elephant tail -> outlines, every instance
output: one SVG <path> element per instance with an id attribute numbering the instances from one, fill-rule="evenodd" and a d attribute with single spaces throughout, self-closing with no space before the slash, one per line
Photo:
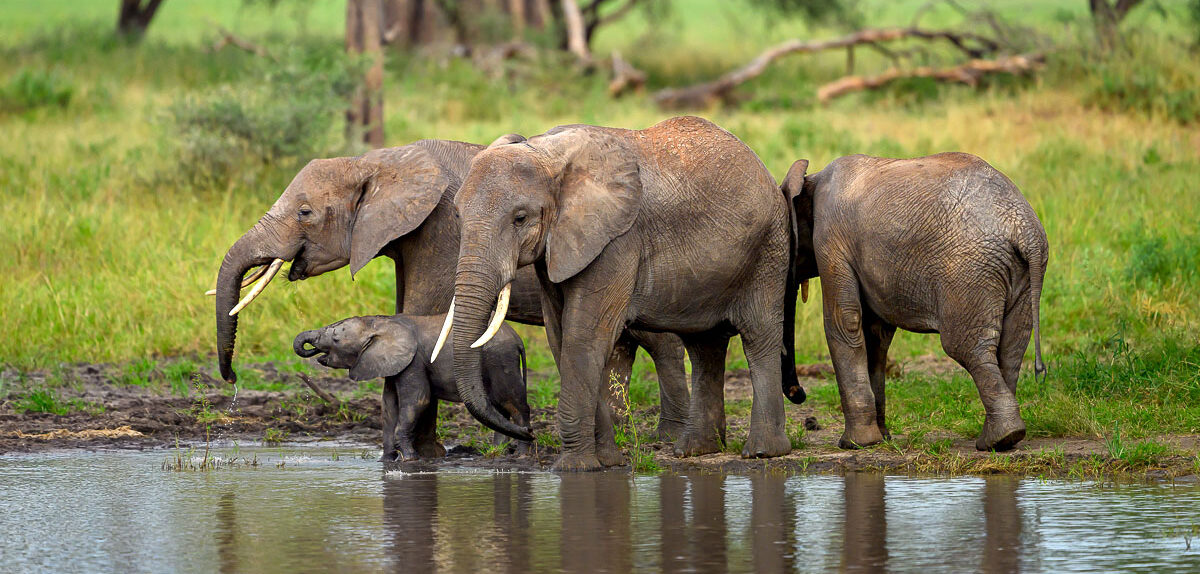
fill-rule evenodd
<path id="1" fill-rule="evenodd" d="M 789 251 L 788 270 L 786 279 L 784 304 L 783 347 L 781 351 L 781 374 L 782 392 L 787 399 L 794 404 L 802 404 L 806 399 L 806 393 L 800 382 L 796 372 L 795 357 L 795 339 L 797 294 L 801 283 L 796 265 L 798 254 L 797 214 L 789 198 L 786 202 L 789 221 Z"/>
<path id="2" fill-rule="evenodd" d="M 1040 340 L 1040 301 L 1048 257 L 1048 245 L 1044 230 L 1039 224 L 1033 229 L 1024 230 L 1019 240 L 1014 242 L 1014 246 L 1021 257 L 1025 259 L 1029 273 L 1035 355 L 1035 380 L 1044 383 L 1047 375 L 1047 368 L 1043 361 Z"/>
<path id="3" fill-rule="evenodd" d="M 523 340 L 518 337 L 518 349 L 520 357 L 520 361 L 522 381 L 522 388 L 527 389 L 527 375 L 526 352 Z"/>

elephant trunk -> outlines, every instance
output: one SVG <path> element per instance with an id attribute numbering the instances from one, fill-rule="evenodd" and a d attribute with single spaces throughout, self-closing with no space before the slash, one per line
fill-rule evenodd
<path id="1" fill-rule="evenodd" d="M 470 258 L 463 258 L 459 263 L 456 280 L 455 295 L 455 306 L 452 331 L 454 350 L 454 372 L 460 397 L 473 416 L 489 428 L 521 440 L 532 440 L 529 429 L 518 426 L 501 415 L 490 402 L 482 383 L 481 370 L 481 348 L 472 348 L 472 344 L 484 333 L 500 291 L 498 272 L 490 265 L 470 262 Z"/>
<path id="2" fill-rule="evenodd" d="M 321 330 L 309 330 L 303 332 L 296 336 L 293 343 L 293 351 L 299 356 L 305 358 L 311 357 L 321 352 L 321 349 L 317 347 L 317 342 L 321 334 Z M 312 348 L 305 348 L 310 345 Z"/>
<path id="3" fill-rule="evenodd" d="M 218 358 L 221 377 L 228 383 L 236 383 L 237 376 L 232 367 L 232 358 L 234 351 L 238 321 L 237 314 L 230 315 L 238 301 L 242 280 L 248 270 L 254 267 L 272 262 L 276 258 L 290 259 L 294 255 L 287 256 L 283 254 L 284 246 L 278 233 L 268 233 L 266 229 L 267 216 L 233 244 L 226 254 L 220 268 L 217 280 L 215 309 Z"/>

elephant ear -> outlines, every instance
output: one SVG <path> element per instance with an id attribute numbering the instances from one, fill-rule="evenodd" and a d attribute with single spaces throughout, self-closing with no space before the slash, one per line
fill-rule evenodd
<path id="1" fill-rule="evenodd" d="M 489 144 L 489 148 L 516 143 L 521 143 L 527 141 L 527 138 L 519 134 L 511 133 L 499 137 Z"/>
<path id="2" fill-rule="evenodd" d="M 548 229 L 545 255 L 549 279 L 557 284 L 576 275 L 591 263 L 613 239 L 626 233 L 632 226 L 640 210 L 642 185 L 637 157 L 612 136 L 583 132 L 565 132 L 556 137 L 579 137 L 586 138 L 568 158 L 561 174 L 556 213 Z"/>
<path id="3" fill-rule="evenodd" d="M 413 359 L 417 348 L 417 338 L 412 326 L 398 322 L 392 318 L 380 316 L 374 319 L 369 339 L 358 356 L 357 361 L 349 371 L 350 377 L 356 382 L 395 375 L 406 369 Z"/>
<path id="4" fill-rule="evenodd" d="M 781 185 L 781 188 L 789 200 L 793 200 L 802 192 L 806 174 L 810 162 L 806 159 L 799 159 L 794 162 L 790 168 Z"/>
<path id="5" fill-rule="evenodd" d="M 358 205 L 351 233 L 351 271 L 352 277 L 390 242 L 412 231 L 422 224 L 435 207 L 450 184 L 450 180 L 441 167 L 430 153 L 418 146 L 410 146 L 372 151 L 358 160 L 363 177 L 363 193 Z"/>

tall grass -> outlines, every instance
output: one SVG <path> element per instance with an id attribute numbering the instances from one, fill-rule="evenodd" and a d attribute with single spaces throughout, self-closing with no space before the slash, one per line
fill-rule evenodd
<path id="1" fill-rule="evenodd" d="M 180 110 L 213 94 L 259 93 L 254 113 L 286 112 L 292 102 L 264 87 L 264 75 L 289 70 L 295 80 L 332 68 L 303 55 L 339 52 L 339 1 L 323 0 L 297 16 L 237 2 L 166 5 L 143 44 L 134 47 L 112 39 L 110 7 L 47 0 L 35 7 L 13 2 L 0 7 L 0 86 L 45 103 L 0 116 L 0 190 L 0 322 L 20 339 L 1 360 L 25 371 L 67 361 L 130 362 L 150 356 L 205 355 L 213 350 L 213 300 L 204 297 L 225 251 L 273 202 L 309 153 L 333 153 L 339 133 L 338 112 L 317 118 L 315 131 L 293 131 L 304 117 L 255 120 L 245 113 L 219 118 L 221 125 L 250 128 L 248 138 L 273 130 L 298 146 L 264 152 L 253 165 L 223 165 L 221 178 L 189 178 L 188 131 L 179 129 Z M 822 108 L 813 102 L 813 87 L 843 74 L 844 54 L 789 59 L 745 88 L 745 105 L 700 112 L 749 143 L 778 178 L 796 158 L 808 158 L 814 171 L 842 154 L 907 156 L 958 149 L 979 155 L 1010 176 L 1024 192 L 1046 226 L 1052 249 L 1042 306 L 1043 343 L 1055 386 L 1032 395 L 1167 402 L 1195 401 L 1200 279 L 1199 143 L 1194 115 L 1200 65 L 1171 20 L 1136 12 L 1131 24 L 1163 33 L 1133 37 L 1130 55 L 1102 62 L 1082 48 L 1087 41 L 1079 3 L 1005 3 L 994 8 L 1060 41 L 1046 73 L 1036 80 L 998 82 L 984 88 L 912 86 L 844 98 Z M 463 60 L 392 52 L 387 65 L 385 114 L 389 145 L 432 137 L 485 142 L 504 132 L 535 134 L 562 123 L 585 122 L 639 129 L 666 118 L 644 94 L 614 101 L 606 95 L 604 73 L 582 74 L 549 55 L 533 62 L 514 62 L 499 79 Z M 664 24 L 647 22 L 640 16 L 597 37 L 598 55 L 618 47 L 661 86 L 708 79 L 784 38 L 834 34 L 793 21 L 773 23 L 729 4 L 709 1 L 676 9 Z M 347 271 L 295 284 L 278 281 L 241 315 L 238 360 L 295 361 L 288 345 L 296 332 L 348 316 L 391 311 L 392 269 L 375 263 L 350 282 Z M 210 53 L 198 18 L 209 17 L 273 48 L 279 65 L 233 49 Z M 798 309 L 798 356 L 805 363 L 826 356 L 818 302 Z M 940 352 L 937 336 L 898 333 L 892 351 L 900 359 Z M 920 1 L 867 6 L 871 25 L 903 24 Z M 523 327 L 533 368 L 553 373 L 539 329 Z M 634 382 L 635 402 L 656 399 L 641 361 Z M 960 389 L 963 409 L 976 405 L 970 383 L 957 376 L 947 383 Z M 859 70 L 880 70 L 888 65 L 883 58 L 860 53 Z M 940 9 L 928 15 L 930 25 L 953 25 L 956 15 Z M 1124 348 L 1116 359 L 1111 346 L 1118 332 Z M 735 344 L 729 365 L 745 365 Z M 1044 418 L 1047 429 L 1064 426 Z"/>

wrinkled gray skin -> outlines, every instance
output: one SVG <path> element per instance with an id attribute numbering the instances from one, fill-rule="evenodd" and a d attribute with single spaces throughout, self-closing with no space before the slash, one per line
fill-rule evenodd
<path id="1" fill-rule="evenodd" d="M 459 252 L 459 225 L 452 202 L 473 158 L 485 146 L 452 141 L 424 140 L 402 147 L 374 150 L 360 157 L 313 160 L 301 170 L 267 213 L 227 251 L 217 280 L 216 325 L 220 372 L 227 382 L 237 381 L 232 362 L 238 318 L 227 315 L 238 299 L 239 283 L 249 269 L 279 258 L 292 262 L 288 280 L 301 280 L 350 265 L 352 275 L 379 254 L 394 260 L 397 280 L 396 311 L 417 314 L 446 313 L 453 294 L 454 272 Z M 660 383 L 661 410 L 658 430 L 660 438 L 668 441 L 682 434 L 687 414 L 688 395 L 683 348 L 677 337 L 665 333 L 629 332 L 613 357 L 612 370 L 619 379 L 627 382 L 636 346 L 644 346 L 654 360 Z M 543 325 L 539 283 L 532 267 L 517 272 L 507 319 L 521 323 Z M 526 432 L 505 422 L 505 432 L 518 435 Z M 496 141 L 516 141 L 521 136 L 507 136 Z"/>
<path id="2" fill-rule="evenodd" d="M 818 173 L 806 176 L 807 160 L 795 161 L 781 187 L 793 201 L 798 220 L 795 271 L 799 279 L 821 275 L 826 336 L 840 391 L 846 429 L 839 443 L 843 449 L 874 444 L 886 439 L 884 382 L 887 352 L 896 328 L 922 333 L 940 333 L 943 349 L 972 375 L 986 410 L 985 423 L 975 446 L 981 450 L 1010 450 L 1027 432 L 1014 395 L 1021 363 L 1033 329 L 1035 336 L 1035 373 L 1045 372 L 1037 330 L 1040 296 L 1048 255 L 1047 237 L 1033 209 L 1009 179 L 979 158 L 965 153 L 945 153 L 913 159 L 889 159 L 858 155 L 838 158 Z"/>
<path id="3" fill-rule="evenodd" d="M 455 309 L 452 333 L 460 393 L 474 415 L 485 420 L 501 417 L 486 402 L 469 346 L 484 330 L 502 287 L 516 277 L 517 269 L 533 264 L 541 281 L 547 334 L 562 377 L 557 416 L 564 450 L 555 465 L 556 470 L 589 470 L 622 463 L 622 457 L 597 439 L 597 405 L 607 384 L 603 365 L 626 327 L 680 333 L 694 367 L 691 409 L 685 434 L 674 445 L 679 456 L 718 452 L 725 433 L 723 390 L 726 347 L 731 335 L 741 334 L 754 386 L 751 428 L 742 456 L 774 457 L 791 452 L 784 426 L 781 370 L 796 375 L 783 349 L 789 250 L 789 204 L 758 157 L 732 134 L 700 118 L 680 116 L 639 131 L 579 125 L 563 126 L 524 142 L 493 146 L 477 155 L 455 201 L 462 220 L 462 241 L 455 282 Z"/>
<path id="4" fill-rule="evenodd" d="M 384 378 L 382 405 L 383 421 L 383 461 L 443 457 L 446 451 L 436 438 L 437 400 L 462 403 L 453 376 L 451 349 L 443 348 L 447 360 L 430 363 L 430 357 L 445 318 L 444 314 L 422 316 L 408 315 L 351 317 L 319 329 L 302 332 L 294 339 L 293 348 L 296 354 L 306 358 L 319 354 L 318 362 L 330 368 L 349 369 L 350 378 L 357 381 Z M 525 352 L 523 342 L 514 330 L 505 323 L 493 339 L 480 348 L 484 387 L 490 404 L 518 426 L 527 427 L 531 418 L 526 396 Z M 530 442 L 520 442 L 517 447 L 517 453 L 527 452 Z M 507 440 L 497 433 L 496 443 Z"/>

